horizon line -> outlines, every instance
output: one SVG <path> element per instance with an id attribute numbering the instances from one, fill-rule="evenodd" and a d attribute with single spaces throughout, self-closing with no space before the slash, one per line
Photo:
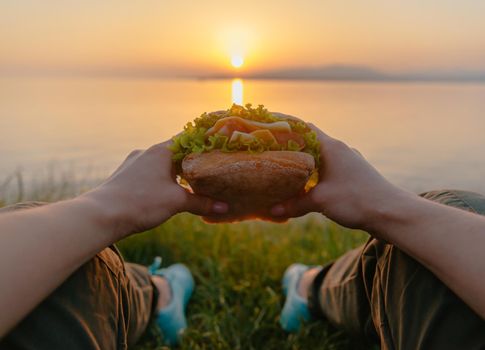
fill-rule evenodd
<path id="1" fill-rule="evenodd" d="M 219 72 L 209 71 L 205 73 L 193 71 L 178 72 L 168 69 L 127 68 L 107 69 L 92 67 L 71 68 L 67 67 L 25 68 L 17 67 L 10 69 L 3 67 L 0 71 L 0 77 L 10 77 L 14 78 L 29 77 L 62 78 L 73 77 L 126 79 L 124 78 L 144 79 L 217 80 L 236 79 L 257 80 L 323 81 L 346 82 L 438 82 L 461 83 L 474 82 L 478 83 L 485 82 L 485 70 L 444 69 L 436 70 L 407 71 L 398 73 L 391 73 L 368 66 L 348 64 L 330 64 L 320 66 L 294 67 L 248 72 L 225 71 Z"/>

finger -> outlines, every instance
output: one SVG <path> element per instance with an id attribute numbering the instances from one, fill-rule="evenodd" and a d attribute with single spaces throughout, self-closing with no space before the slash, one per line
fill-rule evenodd
<path id="1" fill-rule="evenodd" d="M 173 141 L 171 139 L 152 146 L 145 152 L 151 153 L 155 156 L 160 160 L 160 165 L 164 168 L 166 172 L 165 174 L 169 174 L 175 181 L 177 174 L 177 170 L 174 162 L 172 158 L 173 154 L 172 150 L 168 148 L 172 145 Z"/>
<path id="2" fill-rule="evenodd" d="M 362 153 L 356 149 L 352 147 L 351 149 L 356 153 L 362 157 L 363 157 Z"/>
<path id="3" fill-rule="evenodd" d="M 315 191 L 310 191 L 309 193 L 299 197 L 283 202 L 272 207 L 270 213 L 275 218 L 288 218 L 299 217 L 311 212 L 319 211 L 318 201 L 316 197 Z"/>
<path id="4" fill-rule="evenodd" d="M 291 217 L 274 217 L 266 216 L 259 219 L 273 223 L 278 223 L 278 224 L 282 223 L 286 223 L 290 218 Z"/>
<path id="5" fill-rule="evenodd" d="M 127 156 L 126 160 L 135 158 L 139 156 L 140 154 L 144 152 L 145 151 L 141 149 L 137 149 L 132 151 L 131 151 L 129 155 Z"/>
<path id="6" fill-rule="evenodd" d="M 255 219 L 269 222 L 274 223 L 285 223 L 290 219 L 287 217 L 271 217 L 267 216 L 254 218 L 250 217 L 245 218 L 232 215 L 215 215 L 213 216 L 203 216 L 202 218 L 204 222 L 212 224 L 229 223 L 240 222 L 246 220 L 255 220 Z"/>
<path id="7" fill-rule="evenodd" d="M 154 153 L 158 155 L 162 155 L 164 160 L 171 160 L 172 151 L 169 148 L 172 143 L 173 143 L 172 140 L 168 140 L 161 143 L 157 144 L 156 144 L 147 149 L 147 152 Z"/>
<path id="8" fill-rule="evenodd" d="M 223 215 L 228 213 L 229 209 L 228 205 L 225 203 L 220 201 L 214 200 L 210 198 L 189 193 L 182 189 L 181 190 L 185 193 L 184 197 L 184 202 L 182 206 L 180 211 L 186 211 L 196 215 L 203 216 L 208 216 Z"/>
<path id="9" fill-rule="evenodd" d="M 173 143 L 173 139 L 182 134 L 183 132 L 183 131 L 178 133 L 169 139 L 154 145 L 149 148 L 152 148 L 157 149 L 161 151 L 168 150 L 171 152 L 169 148 Z"/>
<path id="10" fill-rule="evenodd" d="M 138 149 L 131 151 L 129 154 L 121 164 L 115 170 L 110 176 L 111 177 L 115 176 L 116 175 L 130 164 L 144 152 L 144 150 Z"/>
<path id="11" fill-rule="evenodd" d="M 231 223 L 236 222 L 241 220 L 231 215 L 213 215 L 211 216 L 203 216 L 202 218 L 204 222 L 212 224 L 223 223 Z"/>
<path id="12" fill-rule="evenodd" d="M 278 112 L 271 112 L 272 115 L 277 117 L 283 120 L 293 120 L 298 122 L 302 122 L 305 123 L 302 119 L 295 116 L 290 115 Z"/>
<path id="13" fill-rule="evenodd" d="M 312 123 L 307 123 L 307 124 L 317 135 L 318 139 L 325 142 L 326 141 L 333 140 L 334 138 L 325 133 L 320 129 Z"/>

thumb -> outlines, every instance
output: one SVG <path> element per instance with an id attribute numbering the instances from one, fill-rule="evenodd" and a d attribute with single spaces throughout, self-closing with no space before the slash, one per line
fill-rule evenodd
<path id="1" fill-rule="evenodd" d="M 319 211 L 318 199 L 315 191 L 311 191 L 299 197 L 294 198 L 278 204 L 272 207 L 270 213 L 275 217 L 284 217 L 288 218 L 299 217 L 311 212 L 315 212 Z"/>

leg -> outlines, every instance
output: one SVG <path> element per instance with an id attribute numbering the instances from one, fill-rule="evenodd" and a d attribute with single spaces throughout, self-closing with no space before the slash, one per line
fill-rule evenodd
<path id="1" fill-rule="evenodd" d="M 308 291 L 308 302 L 311 313 L 316 317 L 325 318 L 337 327 L 344 330 L 351 335 L 372 341 L 377 342 L 379 338 L 376 332 L 371 315 L 371 309 L 369 298 L 372 286 L 369 282 L 373 280 L 373 273 L 376 268 L 377 259 L 371 256 L 367 256 L 366 251 L 367 246 L 377 241 L 371 238 L 365 246 L 351 250 L 329 265 L 323 268 L 316 276 Z"/>
<path id="2" fill-rule="evenodd" d="M 485 346 L 485 322 L 429 271 L 413 259 L 392 245 L 371 238 L 364 247 L 347 253 L 332 265 L 323 279 L 323 272 L 316 277 L 310 293 L 310 304 L 317 307 L 329 321 L 351 333 L 379 340 L 382 349 L 477 349 Z M 425 198 L 481 214 L 485 214 L 485 197 L 473 193 L 461 191 L 437 191 L 423 194 Z"/>
<path id="3" fill-rule="evenodd" d="M 151 313 L 153 301 L 153 286 L 146 268 L 132 264 L 125 264 L 115 247 L 111 247 L 103 250 L 74 273 L 0 342 L 0 349 L 125 349 L 136 342 L 147 326 Z M 22 209 L 39 205 L 39 203 L 17 205 L 3 210 Z"/>
<path id="4" fill-rule="evenodd" d="M 147 328 L 148 324 L 156 309 L 159 290 L 154 285 L 146 267 L 141 265 L 130 263 L 125 263 L 126 277 L 122 280 L 124 285 L 122 289 L 122 294 L 124 310 L 125 319 L 125 323 L 127 338 L 127 343 L 130 347 L 134 345 Z"/>

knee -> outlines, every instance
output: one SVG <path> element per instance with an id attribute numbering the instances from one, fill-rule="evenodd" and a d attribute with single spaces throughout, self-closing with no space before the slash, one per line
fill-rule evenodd
<path id="1" fill-rule="evenodd" d="M 373 239 L 366 246 L 363 252 L 362 259 L 363 272 L 368 285 L 371 290 L 370 294 L 380 293 L 391 294 L 397 291 L 402 291 L 411 280 L 415 283 L 419 284 L 423 283 L 426 284 L 430 278 L 435 279 L 434 275 L 417 261 L 396 246 L 385 242 Z"/>
<path id="2" fill-rule="evenodd" d="M 120 258 L 110 248 L 106 248 L 84 264 L 69 277 L 62 285 L 58 287 L 50 297 L 50 301 L 65 306 L 69 309 L 76 310 L 81 314 L 94 312 L 95 313 L 108 314 L 116 310 L 116 306 L 119 296 L 120 280 L 123 275 L 123 264 Z"/>
<path id="3" fill-rule="evenodd" d="M 114 277 L 118 278 L 125 273 L 125 269 L 123 260 L 118 250 L 114 246 L 110 246 L 98 253 L 96 255 L 89 263 L 97 265 L 96 268 L 103 270 L 108 270 Z"/>
<path id="4" fill-rule="evenodd" d="M 120 284 L 119 280 L 123 267 L 121 259 L 112 249 L 106 248 L 82 266 L 75 272 L 20 323 L 8 336 L 7 342 L 13 344 L 29 344 L 21 347 L 38 348 L 40 340 L 46 343 L 40 348 L 101 349 L 124 348 L 119 345 L 125 343 L 124 331 L 120 326 Z M 59 336 L 46 337 L 54 329 Z"/>
<path id="5" fill-rule="evenodd" d="M 485 196 L 474 192 L 459 190 L 436 190 L 423 193 L 421 195 L 423 198 L 460 209 L 465 210 L 479 214 L 485 215 Z"/>
<path id="6" fill-rule="evenodd" d="M 0 207 L 0 212 L 4 212 L 20 210 L 33 208 L 42 206 L 48 204 L 47 202 L 31 201 L 25 201 L 27 202 L 22 202 L 11 205 L 1 208 Z"/>

